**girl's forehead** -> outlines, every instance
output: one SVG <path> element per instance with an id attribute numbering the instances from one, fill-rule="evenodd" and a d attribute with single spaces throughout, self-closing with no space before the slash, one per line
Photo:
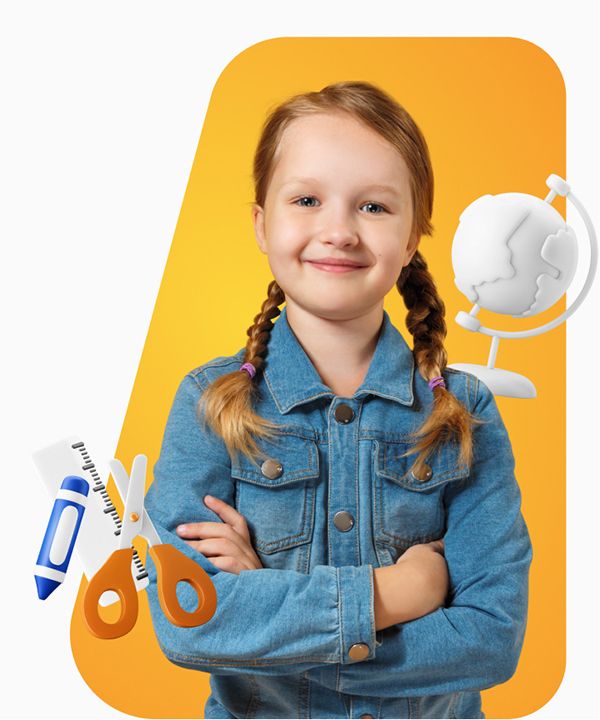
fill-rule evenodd
<path id="1" fill-rule="evenodd" d="M 298 117 L 290 121 L 282 133 L 279 144 L 283 146 L 325 139 L 329 140 L 337 138 L 341 139 L 348 138 L 362 138 L 362 141 L 388 145 L 391 148 L 387 140 L 375 130 L 357 118 L 346 112 L 320 112 Z"/>
<path id="2" fill-rule="evenodd" d="M 298 170 L 305 168 L 307 172 L 333 173 L 338 169 L 362 167 L 377 176 L 385 175 L 389 181 L 403 179 L 408 172 L 404 159 L 398 150 L 385 138 L 376 131 L 347 113 L 336 112 L 334 113 L 317 113 L 296 118 L 290 122 L 283 132 L 274 155 L 273 174 L 281 175 L 298 174 Z"/>

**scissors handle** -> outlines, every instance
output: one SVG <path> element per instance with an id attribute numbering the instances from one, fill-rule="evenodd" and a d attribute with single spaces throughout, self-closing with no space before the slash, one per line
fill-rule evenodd
<path id="1" fill-rule="evenodd" d="M 216 611 L 217 601 L 216 591 L 209 575 L 203 570 L 201 566 L 182 553 L 171 544 L 158 544 L 150 547 L 149 552 L 155 564 L 157 571 L 158 596 L 162 610 L 170 622 L 180 627 L 194 627 L 204 624 L 210 620 Z M 178 582 L 188 582 L 196 592 L 198 597 L 198 607 L 191 613 L 182 608 L 177 597 L 176 590 Z"/>
<path id="2" fill-rule="evenodd" d="M 131 566 L 134 549 L 131 547 L 117 550 L 112 553 L 104 564 L 91 579 L 86 589 L 83 600 L 83 611 L 85 623 L 92 634 L 101 639 L 112 639 L 120 637 L 128 633 L 135 624 L 138 612 L 138 603 L 137 590 L 133 580 Z M 119 595 L 121 610 L 120 618 L 114 623 L 105 622 L 99 615 L 99 601 L 102 594 L 112 589 Z"/>

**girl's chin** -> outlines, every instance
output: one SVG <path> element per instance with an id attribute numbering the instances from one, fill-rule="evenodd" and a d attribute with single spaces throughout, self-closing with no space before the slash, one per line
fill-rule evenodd
<path id="1" fill-rule="evenodd" d="M 288 314 L 290 305 L 292 305 L 292 314 L 296 311 L 314 316 L 323 320 L 336 321 L 338 322 L 354 320 L 369 313 L 370 308 L 359 306 L 349 303 L 348 298 L 342 299 L 338 302 L 328 302 L 324 299 L 320 302 L 314 295 L 309 301 L 303 302 L 295 302 L 291 299 L 287 300 Z"/>

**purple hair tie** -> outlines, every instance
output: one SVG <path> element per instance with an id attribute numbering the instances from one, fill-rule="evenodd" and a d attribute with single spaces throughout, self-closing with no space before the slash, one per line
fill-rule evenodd
<path id="1" fill-rule="evenodd" d="M 445 382 L 442 376 L 437 376 L 428 381 L 428 385 L 432 392 L 434 388 L 438 386 L 446 387 Z"/>
<path id="2" fill-rule="evenodd" d="M 240 371 L 246 371 L 252 380 L 254 377 L 256 373 L 256 369 L 252 363 L 248 362 L 246 363 L 245 363 L 240 367 Z"/>

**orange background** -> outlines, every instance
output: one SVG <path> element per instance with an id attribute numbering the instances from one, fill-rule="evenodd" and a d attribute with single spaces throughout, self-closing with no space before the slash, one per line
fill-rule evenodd
<path id="1" fill-rule="evenodd" d="M 565 176 L 565 90 L 562 77 L 553 60 L 536 45 L 514 38 L 281 38 L 256 44 L 235 57 L 219 77 L 211 98 L 116 454 L 129 467 L 136 452 L 148 454 L 150 469 L 158 457 L 163 430 L 176 387 L 186 372 L 216 356 L 233 354 L 246 344 L 246 331 L 265 298 L 271 276 L 266 257 L 257 249 L 250 220 L 252 156 L 267 109 L 295 93 L 318 89 L 338 80 L 369 80 L 391 93 L 414 117 L 427 138 L 435 172 L 434 236 L 423 238 L 420 244 L 447 308 L 449 362 L 487 363 L 490 339 L 467 332 L 454 323 L 456 312 L 472 307 L 454 286 L 450 247 L 460 213 L 475 198 L 486 193 L 523 192 L 546 197 L 545 178 L 552 172 Z M 535 382 L 539 396 L 534 400 L 496 399 L 512 440 L 525 517 L 534 547 L 526 639 L 517 672 L 507 683 L 482 692 L 483 710 L 488 718 L 525 716 L 544 705 L 558 689 L 565 668 L 565 585 L 566 337 L 564 324 L 550 333 L 523 340 L 501 340 L 496 366 L 525 374 Z M 81 597 L 87 581 L 83 578 L 72 620 L 71 639 L 74 656 L 83 678 L 97 695 L 122 712 L 145 717 L 201 717 L 209 691 L 207 674 L 178 668 L 164 658 L 154 637 L 145 592 L 140 595 L 140 615 L 135 629 L 126 637 L 106 642 L 90 636 L 81 620 Z M 509 330 L 522 330 L 543 324 L 564 310 L 564 301 L 537 317 L 520 321 L 480 312 L 482 324 Z M 410 343 L 404 323 L 405 309 L 396 290 L 386 298 L 386 310 Z M 564 199 L 553 203 L 564 216 Z"/>

